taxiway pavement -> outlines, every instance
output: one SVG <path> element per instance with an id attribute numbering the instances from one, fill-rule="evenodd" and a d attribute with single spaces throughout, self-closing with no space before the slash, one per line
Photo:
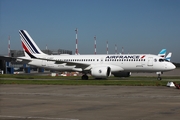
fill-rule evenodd
<path id="1" fill-rule="evenodd" d="M 22 120 L 26 119 L 35 120 L 95 120 L 143 120 L 161 119 L 166 120 L 172 119 L 175 120 L 179 120 L 180 106 L 180 90 L 174 88 L 170 88 L 161 86 L 156 87 L 148 86 L 101 86 L 75 86 L 53 85 L 0 85 L 0 119 L 11 120 Z"/>

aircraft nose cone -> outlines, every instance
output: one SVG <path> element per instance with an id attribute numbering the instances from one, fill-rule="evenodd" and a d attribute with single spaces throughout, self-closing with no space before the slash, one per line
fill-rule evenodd
<path id="1" fill-rule="evenodd" d="M 174 64 L 173 65 L 172 69 L 175 69 L 176 67 Z"/>
<path id="2" fill-rule="evenodd" d="M 169 69 L 172 70 L 176 68 L 176 67 L 172 62 L 169 66 Z"/>

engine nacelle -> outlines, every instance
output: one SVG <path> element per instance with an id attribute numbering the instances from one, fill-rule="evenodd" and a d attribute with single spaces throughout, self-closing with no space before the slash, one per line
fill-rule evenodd
<path id="1" fill-rule="evenodd" d="M 96 78 L 106 78 L 110 76 L 111 74 L 111 68 L 107 66 L 98 66 L 100 67 L 95 67 L 91 69 L 91 75 Z"/>
<path id="2" fill-rule="evenodd" d="M 117 72 L 113 73 L 114 77 L 130 77 L 131 76 L 131 72 Z"/>

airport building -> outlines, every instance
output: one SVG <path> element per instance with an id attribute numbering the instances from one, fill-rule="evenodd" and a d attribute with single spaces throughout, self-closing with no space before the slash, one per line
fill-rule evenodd
<path id="1" fill-rule="evenodd" d="M 29 73 L 33 70 L 33 71 L 44 72 L 44 69 L 43 68 L 39 68 L 32 66 L 27 65 L 20 62 L 8 62 L 4 60 L 0 60 L 0 72 L 4 74 L 12 74 L 16 73 L 20 71 L 20 72 Z M 66 54 L 70 54 L 71 56 L 72 52 L 71 50 L 57 49 L 59 50 L 42 50 L 42 52 L 43 52 L 50 55 L 55 55 Z M 24 51 L 22 50 L 10 50 L 10 56 L 13 57 L 20 57 L 24 56 Z"/>

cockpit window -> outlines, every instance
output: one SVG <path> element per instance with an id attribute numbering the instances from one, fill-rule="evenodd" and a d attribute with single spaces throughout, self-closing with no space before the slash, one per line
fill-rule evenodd
<path id="1" fill-rule="evenodd" d="M 165 60 L 163 59 L 159 59 L 159 62 L 163 62 Z"/>

